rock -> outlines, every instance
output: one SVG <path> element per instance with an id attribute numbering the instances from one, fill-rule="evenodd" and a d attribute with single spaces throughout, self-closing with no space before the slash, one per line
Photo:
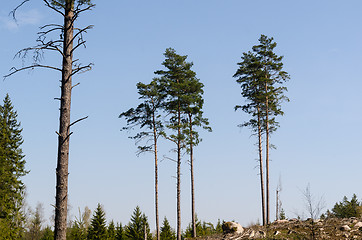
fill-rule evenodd
<path id="1" fill-rule="evenodd" d="M 238 223 L 234 222 L 225 222 L 222 226 L 223 232 L 226 233 L 231 233 L 242 234 L 244 231 L 243 227 Z"/>
<path id="2" fill-rule="evenodd" d="M 290 221 L 285 219 L 284 219 L 282 220 L 277 220 L 273 223 L 282 224 L 287 223 Z"/>
<path id="3" fill-rule="evenodd" d="M 344 225 L 340 227 L 339 230 L 344 231 L 350 231 L 351 229 L 348 225 Z"/>
<path id="4" fill-rule="evenodd" d="M 354 228 L 358 228 L 362 227 L 362 222 L 357 222 L 354 226 Z"/>

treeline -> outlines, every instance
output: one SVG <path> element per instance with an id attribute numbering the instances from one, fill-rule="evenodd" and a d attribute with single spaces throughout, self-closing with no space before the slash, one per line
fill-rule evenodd
<path id="1" fill-rule="evenodd" d="M 150 240 L 157 239 L 156 232 L 151 233 L 148 218 L 141 210 L 139 206 L 136 207 L 133 212 L 127 225 L 122 225 L 122 223 L 116 223 L 112 220 L 107 224 L 105 211 L 99 203 L 93 214 L 89 208 L 85 207 L 83 212 L 80 211 L 78 217 L 68 223 L 67 232 L 67 240 L 91 240 L 95 239 L 110 240 Z M 21 239 L 30 240 L 49 240 L 54 239 L 54 232 L 50 226 L 43 226 L 44 222 L 42 210 L 42 205 L 38 204 L 34 212 L 31 212 L 29 216 L 25 221 L 24 227 Z M 216 226 L 211 223 L 203 221 L 204 222 L 199 221 L 196 216 L 196 225 L 197 231 L 200 236 L 204 236 L 222 232 L 222 224 L 219 220 Z M 160 239 L 165 240 L 176 240 L 176 235 L 175 230 L 171 226 L 166 216 L 163 220 L 160 230 Z M 188 237 L 192 237 L 192 223 L 191 223 L 182 234 L 182 238 Z"/>

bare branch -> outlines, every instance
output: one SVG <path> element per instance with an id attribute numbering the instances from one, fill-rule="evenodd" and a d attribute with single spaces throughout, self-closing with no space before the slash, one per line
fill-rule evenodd
<path id="1" fill-rule="evenodd" d="M 54 100 L 61 100 L 61 98 L 54 98 Z"/>
<path id="2" fill-rule="evenodd" d="M 88 116 L 87 116 L 85 117 L 84 117 L 75 121 L 68 126 L 68 129 L 73 125 L 79 122 L 88 118 Z"/>
<path id="3" fill-rule="evenodd" d="M 57 12 L 63 16 L 64 17 L 65 16 L 64 13 L 63 13 L 56 8 L 51 5 L 47 0 L 42 0 L 45 2 L 46 6 Z M 63 8 L 64 8 L 64 6 L 60 4 Z"/>
<path id="4" fill-rule="evenodd" d="M 62 143 L 66 142 L 70 137 L 73 133 L 74 132 L 70 132 L 70 135 L 69 133 L 65 139 L 64 139 Z"/>
<path id="5" fill-rule="evenodd" d="M 61 30 L 62 32 L 63 28 L 62 26 L 59 27 L 54 27 L 46 31 L 41 31 L 36 34 L 39 34 L 41 36 L 47 35 L 49 33 L 56 30 Z M 41 29 L 42 30 L 47 27 L 49 26 L 49 25 L 47 26 L 42 26 Z"/>
<path id="6" fill-rule="evenodd" d="M 72 53 L 80 46 L 83 45 L 85 47 L 86 40 L 85 42 L 85 40 L 80 42 L 71 50 L 71 54 Z"/>
<path id="7" fill-rule="evenodd" d="M 81 83 L 78 83 L 74 85 L 73 84 L 72 89 L 80 84 Z"/>
<path id="8" fill-rule="evenodd" d="M 164 155 L 163 158 L 174 162 L 177 163 L 177 160 L 171 158 Z"/>
<path id="9" fill-rule="evenodd" d="M 9 70 L 12 71 L 11 73 L 4 76 L 4 80 L 5 79 L 10 76 L 18 72 L 28 69 L 33 69 L 38 67 L 43 68 L 47 68 L 60 71 L 61 72 L 62 70 L 58 68 L 51 66 L 36 64 L 34 64 L 32 65 L 18 69 L 14 67 L 13 67 Z"/>
<path id="10" fill-rule="evenodd" d="M 12 10 L 9 14 L 9 15 L 13 15 L 12 16 L 15 21 L 16 22 L 17 22 L 16 17 L 16 11 L 24 4 L 29 1 L 31 0 L 24 0 L 23 2 L 16 7 L 15 6 L 14 10 Z"/>
<path id="11" fill-rule="evenodd" d="M 79 67 L 78 66 L 75 70 L 74 68 L 73 71 L 71 75 L 72 76 L 78 73 L 78 72 L 83 73 L 91 70 L 93 65 L 95 64 L 91 63 L 85 66 Z"/>
<path id="12" fill-rule="evenodd" d="M 92 4 L 88 5 L 88 7 L 81 9 L 80 8 L 80 7 L 82 4 L 78 2 L 78 3 L 74 11 L 74 16 L 72 20 L 73 22 L 77 19 L 80 14 L 81 13 L 85 11 L 89 10 L 95 6 L 95 4 Z"/>

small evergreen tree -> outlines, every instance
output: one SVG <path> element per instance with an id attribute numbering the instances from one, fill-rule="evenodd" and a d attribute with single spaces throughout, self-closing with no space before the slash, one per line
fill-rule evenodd
<path id="1" fill-rule="evenodd" d="M 115 240 L 116 238 L 116 231 L 115 226 L 113 220 L 112 220 L 109 225 L 107 229 L 107 236 L 109 240 Z"/>
<path id="2" fill-rule="evenodd" d="M 350 201 L 349 202 L 346 196 L 345 195 L 342 201 L 343 202 L 336 203 L 332 209 L 332 216 L 334 216 L 338 218 L 345 218 L 356 217 L 360 217 L 362 213 L 361 214 L 361 209 L 360 207 L 362 206 L 357 197 L 354 193 Z"/>
<path id="3" fill-rule="evenodd" d="M 121 223 L 119 223 L 118 225 L 117 223 L 116 232 L 116 238 L 114 239 L 118 240 L 122 240 L 126 239 L 124 235 L 124 232 L 123 227 Z"/>
<path id="4" fill-rule="evenodd" d="M 160 239 L 163 240 L 175 240 L 176 238 L 176 234 L 174 230 L 171 227 L 169 223 L 169 222 L 166 217 L 165 217 L 163 221 L 163 226 L 161 228 Z"/>
<path id="5" fill-rule="evenodd" d="M 91 222 L 91 224 L 88 231 L 88 237 L 86 237 L 90 240 L 103 240 L 107 238 L 107 233 L 106 222 L 105 213 L 100 204 L 98 202 L 97 208 L 94 213 Z"/>
<path id="6" fill-rule="evenodd" d="M 24 218 L 22 210 L 24 198 L 24 194 L 25 186 L 21 179 L 25 175 L 29 172 L 25 170 L 25 159 L 21 147 L 23 140 L 21 135 L 22 129 L 17 120 L 18 115 L 13 106 L 8 93 L 0 107 L 0 235 L 5 239 L 20 239 L 23 232 L 23 224 Z"/>
<path id="7" fill-rule="evenodd" d="M 53 240 L 54 238 L 54 234 L 50 227 L 48 226 L 43 230 L 42 231 L 42 238 L 41 236 L 40 240 Z"/>
<path id="8" fill-rule="evenodd" d="M 138 205 L 134 210 L 129 223 L 125 228 L 125 233 L 126 239 L 139 240 L 143 240 L 145 239 L 145 235 L 147 235 L 147 239 L 152 239 L 152 235 L 150 234 L 150 230 L 147 218 L 145 214 L 141 212 L 141 211 Z"/>

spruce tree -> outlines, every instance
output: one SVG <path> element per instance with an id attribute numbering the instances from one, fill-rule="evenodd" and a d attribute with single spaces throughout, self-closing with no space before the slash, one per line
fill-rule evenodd
<path id="1" fill-rule="evenodd" d="M 176 239 L 176 235 L 174 230 L 171 227 L 169 223 L 169 222 L 166 217 L 165 217 L 163 221 L 163 226 L 161 228 L 160 239 L 163 240 L 174 240 Z"/>
<path id="2" fill-rule="evenodd" d="M 24 203 L 24 196 L 25 186 L 21 178 L 28 173 L 25 168 L 25 162 L 24 155 L 21 148 L 23 141 L 21 134 L 22 130 L 20 124 L 17 120 L 18 115 L 12 104 L 9 95 L 7 94 L 0 108 L 0 235 L 5 239 L 20 239 L 23 231 L 23 223 L 24 217 L 21 209 Z"/>
<path id="3" fill-rule="evenodd" d="M 88 234 L 87 238 L 90 240 L 99 240 L 106 239 L 107 237 L 107 233 L 106 222 L 105 213 L 100 204 L 98 203 L 97 207 L 93 215 L 91 222 L 91 224 L 88 230 Z"/>
<path id="4" fill-rule="evenodd" d="M 124 232 L 123 227 L 121 223 L 119 223 L 118 225 L 117 223 L 116 232 L 116 238 L 114 239 L 118 240 L 122 240 L 126 239 L 124 235 Z"/>
<path id="5" fill-rule="evenodd" d="M 146 235 L 148 239 L 152 239 L 152 235 L 150 234 L 150 230 L 147 218 L 145 214 L 141 212 L 141 211 L 138 205 L 134 210 L 129 223 L 125 228 L 125 231 L 124 229 L 126 239 L 139 240 L 144 240 Z"/>
<path id="6" fill-rule="evenodd" d="M 107 229 L 107 239 L 111 240 L 115 240 L 116 238 L 116 231 L 115 226 L 113 220 L 112 220 L 109 225 Z"/>

